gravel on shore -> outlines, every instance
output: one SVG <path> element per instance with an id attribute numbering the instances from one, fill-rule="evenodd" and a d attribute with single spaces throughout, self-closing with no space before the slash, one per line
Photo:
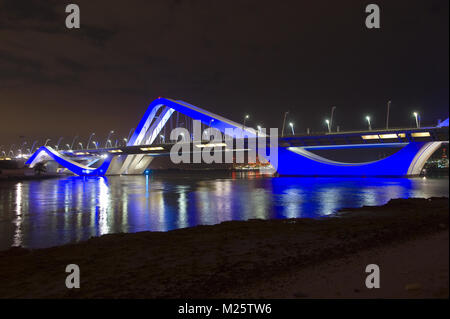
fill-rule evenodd
<path id="1" fill-rule="evenodd" d="M 83 242 L 51 248 L 37 249 L 12 248 L 0 253 L 0 298 L 172 298 L 261 297 L 284 298 L 325 297 L 353 297 L 362 287 L 352 288 L 353 294 L 341 294 L 330 295 L 329 288 L 324 286 L 322 293 L 317 285 L 310 292 L 311 284 L 334 272 L 338 279 L 341 273 L 335 271 L 341 267 L 343 273 L 351 271 L 338 261 L 349 260 L 349 264 L 355 264 L 361 254 L 376 249 L 386 264 L 393 264 L 397 258 L 407 259 L 410 255 L 410 262 L 404 264 L 415 269 L 422 266 L 416 262 L 427 258 L 426 245 L 416 244 L 422 240 L 430 240 L 430 236 L 441 234 L 437 241 L 438 246 L 448 250 L 449 198 L 431 198 L 427 199 L 395 199 L 382 206 L 343 210 L 330 217 L 318 219 L 255 220 L 226 222 L 211 226 L 200 226 L 166 232 L 144 232 L 129 234 L 114 234 L 93 238 Z M 67 264 L 77 264 L 81 271 L 81 289 L 67 289 L 65 285 L 66 274 L 65 269 Z M 442 276 L 442 266 L 448 270 L 448 255 L 436 253 L 434 258 L 446 258 L 447 262 L 430 262 L 426 273 L 415 281 L 407 284 L 416 285 L 433 272 L 433 264 L 440 268 L 435 271 Z M 448 297 L 448 275 L 438 290 L 420 297 Z M 400 256 L 393 247 L 414 243 L 419 249 L 397 249 L 405 252 Z M 387 290 L 385 294 L 377 294 L 377 298 L 409 297 Z M 295 275 L 299 278 L 309 278 L 302 284 L 291 278 Z M 272 286 L 273 293 L 267 293 L 269 281 Z M 371 294 L 361 294 L 361 297 L 372 298 Z M 414 286 L 412 290 L 421 289 Z"/>

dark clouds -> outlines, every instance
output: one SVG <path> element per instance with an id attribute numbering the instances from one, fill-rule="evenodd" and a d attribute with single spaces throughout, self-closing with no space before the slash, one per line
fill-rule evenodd
<path id="1" fill-rule="evenodd" d="M 81 7 L 81 30 L 65 29 L 65 5 L 71 2 L 55 0 L 7 0 L 0 3 L 0 104 L 1 111 L 0 144 L 16 143 L 19 135 L 36 138 L 70 136 L 76 133 L 87 136 L 94 130 L 99 137 L 114 129 L 124 135 L 136 124 L 149 102 L 158 95 L 181 99 L 238 121 L 247 113 L 251 114 L 252 124 L 260 123 L 266 126 L 281 126 L 283 110 L 288 110 L 298 129 L 323 129 L 323 121 L 332 105 L 337 105 L 336 121 L 344 129 L 361 128 L 365 114 L 372 114 L 375 127 L 383 125 L 386 99 L 393 99 L 392 122 L 399 126 L 411 124 L 410 112 L 417 110 L 423 114 L 423 121 L 432 122 L 448 113 L 448 1 L 378 1 L 382 10 L 382 30 L 368 30 L 364 28 L 364 1 L 218 1 L 196 0 L 72 1 Z"/>

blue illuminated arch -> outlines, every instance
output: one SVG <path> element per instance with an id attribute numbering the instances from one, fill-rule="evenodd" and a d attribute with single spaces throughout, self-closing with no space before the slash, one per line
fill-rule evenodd
<path id="1" fill-rule="evenodd" d="M 66 168 L 75 174 L 80 175 L 88 176 L 92 176 L 105 175 L 106 174 L 112 159 L 112 156 L 108 156 L 101 165 L 97 168 L 93 168 L 76 162 L 66 157 L 52 148 L 47 146 L 42 146 L 30 157 L 26 163 L 31 169 L 38 163 L 43 161 L 43 159 L 51 159 L 55 161 L 60 165 Z"/>

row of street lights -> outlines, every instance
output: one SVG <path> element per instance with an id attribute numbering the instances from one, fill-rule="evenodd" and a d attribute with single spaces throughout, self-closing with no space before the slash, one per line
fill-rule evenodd
<path id="1" fill-rule="evenodd" d="M 325 119 L 325 123 L 327 127 L 328 132 L 331 133 L 332 131 L 333 116 L 336 108 L 334 105 L 331 110 L 331 115 L 330 119 Z M 415 119 L 417 129 L 418 128 L 420 128 L 420 116 L 418 112 L 413 112 L 413 115 Z M 386 128 L 387 130 L 389 127 L 389 113 L 391 102 L 390 100 L 387 105 L 388 105 L 387 109 Z M 368 126 L 368 130 L 372 130 L 371 116 L 366 116 L 365 118 L 367 122 Z M 288 112 L 285 112 L 284 115 L 282 130 L 282 136 L 284 136 L 284 130 L 286 118 Z M 247 120 L 251 117 L 247 114 L 244 116 L 243 127 L 245 130 Z M 291 127 L 292 135 L 295 135 L 294 127 L 294 123 L 293 122 L 289 122 L 289 126 Z M 262 127 L 261 125 L 257 125 L 257 130 L 260 134 L 261 133 Z"/>
<path id="2" fill-rule="evenodd" d="M 33 153 L 35 146 L 38 141 L 34 141 L 34 142 L 31 148 L 25 148 L 26 142 L 25 142 L 16 150 L 14 150 L 16 144 L 12 144 L 8 152 L 2 148 L 3 146 L 0 147 L 0 156 L 7 156 L 26 155 L 30 155 Z M 78 144 L 81 150 L 85 149 L 89 149 L 91 143 L 97 150 L 99 146 L 99 142 L 91 139 L 96 135 L 93 131 L 89 136 L 86 146 L 80 141 L 76 144 L 77 140 L 79 137 L 78 135 L 74 137 L 71 144 L 67 143 L 66 142 L 65 147 L 69 150 L 73 150 Z M 115 132 L 112 129 L 108 134 L 105 144 L 105 148 L 109 147 L 117 147 L 118 141 L 117 139 L 115 146 L 113 146 L 111 139 L 112 134 Z M 129 132 L 128 136 L 125 138 L 123 140 L 126 146 L 134 129 L 133 127 Z M 60 148 L 60 144 L 64 137 L 60 137 L 54 147 L 58 151 Z M 52 139 L 48 138 L 44 142 L 43 146 L 48 146 Z M 24 149 L 27 152 L 23 152 Z"/>
<path id="3" fill-rule="evenodd" d="M 413 112 L 413 116 L 415 117 L 416 127 L 419 128 L 420 128 L 420 117 L 419 113 L 415 112 Z M 370 116 L 366 116 L 365 118 L 367 122 L 368 126 L 368 130 L 372 130 L 371 119 L 371 117 Z M 325 123 L 327 126 L 328 132 L 331 133 L 332 126 L 331 125 L 331 121 L 327 119 L 326 118 Z M 386 129 L 390 128 L 388 126 L 388 118 L 386 122 L 386 124 L 387 122 Z"/>

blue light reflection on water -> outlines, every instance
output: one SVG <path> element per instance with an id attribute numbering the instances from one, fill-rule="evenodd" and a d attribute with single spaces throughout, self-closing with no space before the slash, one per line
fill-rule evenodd
<path id="1" fill-rule="evenodd" d="M 214 224 L 229 220 L 246 220 L 252 218 L 285 218 L 326 216 L 343 207 L 357 207 L 365 205 L 381 205 L 393 198 L 448 196 L 449 190 L 448 179 L 364 178 L 327 178 L 263 177 L 257 174 L 218 173 L 206 176 L 198 174 L 159 174 L 147 176 L 71 177 L 34 181 L 0 181 L 0 250 L 12 246 L 45 247 L 78 241 L 109 233 L 147 231 L 164 231 L 204 224 Z"/>

